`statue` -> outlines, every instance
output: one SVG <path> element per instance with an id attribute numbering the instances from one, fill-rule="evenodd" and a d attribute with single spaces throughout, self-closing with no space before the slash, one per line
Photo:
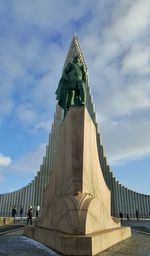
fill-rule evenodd
<path id="1" fill-rule="evenodd" d="M 69 62 L 64 71 L 58 85 L 56 92 L 57 97 L 56 98 L 58 101 L 58 105 L 61 106 L 66 112 L 70 107 L 71 106 L 78 106 L 85 105 L 86 101 L 86 97 L 85 86 L 87 82 L 87 75 L 83 65 L 82 64 L 78 56 L 75 56 L 72 62 Z"/>

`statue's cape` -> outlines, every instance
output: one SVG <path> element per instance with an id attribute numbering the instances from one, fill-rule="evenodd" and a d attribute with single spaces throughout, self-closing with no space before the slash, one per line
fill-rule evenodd
<path id="1" fill-rule="evenodd" d="M 68 95 L 68 84 L 67 80 L 66 80 L 62 77 L 59 82 L 58 87 L 55 93 L 56 93 L 57 97 L 56 98 L 58 101 L 58 105 L 64 109 L 65 111 L 67 107 Z"/>

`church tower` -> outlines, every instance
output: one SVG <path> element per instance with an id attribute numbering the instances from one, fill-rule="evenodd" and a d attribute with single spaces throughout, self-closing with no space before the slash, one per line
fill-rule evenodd
<path id="1" fill-rule="evenodd" d="M 70 105 L 66 112 L 64 117 L 58 130 L 58 135 L 59 140 L 56 146 L 53 158 L 52 171 L 48 185 L 44 192 L 41 216 L 36 221 L 34 226 L 25 227 L 25 235 L 41 242 L 53 249 L 65 255 L 95 255 L 113 245 L 131 236 L 130 228 L 126 227 L 121 227 L 119 219 L 114 219 L 111 215 L 111 195 L 104 178 L 100 162 L 97 141 L 97 130 L 90 106 L 88 102 L 81 105 Z M 79 90 L 79 86 L 83 83 L 81 74 L 82 64 L 87 72 L 87 66 L 79 45 L 78 39 L 74 35 L 63 70 L 65 79 L 61 81 L 60 95 L 64 100 L 68 99 L 68 90 L 74 91 Z M 87 100 L 90 96 L 89 94 L 88 79 L 84 84 Z M 76 57 L 80 58 L 80 62 L 74 62 Z M 68 64 L 72 71 L 67 70 Z"/>

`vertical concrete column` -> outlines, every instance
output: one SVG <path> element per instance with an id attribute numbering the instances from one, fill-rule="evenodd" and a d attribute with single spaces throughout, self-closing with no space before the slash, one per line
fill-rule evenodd
<path id="1" fill-rule="evenodd" d="M 144 194 L 140 194 L 140 199 L 142 206 L 142 216 L 144 219 L 145 215 L 145 208 L 144 201 L 145 195 Z"/>
<path id="2" fill-rule="evenodd" d="M 49 138 L 48 152 L 47 157 L 47 170 L 46 181 L 45 185 L 46 183 L 46 188 L 47 186 L 50 178 L 51 170 L 51 165 L 52 151 L 52 132 Z"/>
<path id="3" fill-rule="evenodd" d="M 40 205 L 40 209 L 42 209 L 43 201 L 43 195 L 45 187 L 44 180 L 45 173 L 46 169 L 46 162 L 44 158 L 44 162 L 42 167 L 41 178 L 41 194 Z"/>
<path id="4" fill-rule="evenodd" d="M 148 198 L 149 200 L 149 196 L 146 195 L 146 207 L 147 217 L 150 217 L 150 212 L 149 202 Z"/>
<path id="5" fill-rule="evenodd" d="M 3 212 L 4 206 L 3 208 L 4 202 L 4 195 L 2 193 L 1 198 L 1 205 L 0 212 L 0 216 L 3 216 Z"/>
<path id="6" fill-rule="evenodd" d="M 24 205 L 25 211 L 27 214 L 28 209 L 27 198 L 27 186 L 25 186 L 24 191 Z"/>
<path id="7" fill-rule="evenodd" d="M 8 193 L 4 194 L 4 208 L 3 215 L 6 216 L 6 204 L 7 198 L 7 194 Z"/>
<path id="8" fill-rule="evenodd" d="M 24 188 L 20 189 L 20 193 L 19 202 L 19 207 L 20 209 L 23 208 L 23 200 L 22 202 L 23 194 L 23 189 Z"/>
<path id="9" fill-rule="evenodd" d="M 121 191 L 120 193 L 121 187 L 119 182 L 117 182 L 117 186 L 118 196 L 118 218 L 121 211 L 122 213 L 121 205 L 120 200 L 121 202 Z"/>
<path id="10" fill-rule="evenodd" d="M 37 182 L 37 176 L 35 176 L 34 181 L 34 195 L 35 193 L 34 200 L 34 207 L 36 207 L 36 196 Z"/>
<path id="11" fill-rule="evenodd" d="M 8 212 L 7 205 L 8 207 L 8 193 L 6 194 L 5 205 L 5 216 L 7 216 Z"/>
<path id="12" fill-rule="evenodd" d="M 7 204 L 7 216 L 11 216 L 11 209 L 12 211 L 11 204 L 11 197 L 12 193 L 8 193 Z"/>
<path id="13" fill-rule="evenodd" d="M 36 192 L 35 187 L 35 178 L 34 176 L 33 185 L 33 189 L 32 202 L 33 207 L 35 208 L 35 196 Z"/>
<path id="14" fill-rule="evenodd" d="M 119 213 L 121 212 L 120 199 L 121 198 L 120 191 L 120 185 L 118 181 L 116 181 L 116 187 L 117 201 L 118 206 L 117 209 L 117 217 L 119 217 Z"/>
<path id="15" fill-rule="evenodd" d="M 136 206 L 135 208 L 134 194 L 132 190 L 130 191 L 131 205 L 131 216 L 129 217 L 133 218 L 134 216 L 135 210 Z"/>
<path id="16" fill-rule="evenodd" d="M 143 208 L 143 215 L 144 219 L 146 215 L 146 211 L 145 200 L 145 194 L 142 194 Z"/>
<path id="17" fill-rule="evenodd" d="M 108 172 L 106 160 L 106 158 L 104 155 L 103 160 L 103 165 L 102 163 L 104 173 L 105 173 L 106 180 L 105 180 L 108 187 L 109 187 L 108 181 L 109 177 L 108 176 Z M 111 188 L 109 188 L 109 189 L 110 189 Z"/>
<path id="18" fill-rule="evenodd" d="M 121 183 L 121 202 L 123 215 L 125 216 L 126 210 L 126 205 L 124 193 L 124 187 Z"/>
<path id="19" fill-rule="evenodd" d="M 12 214 L 12 209 L 15 205 L 15 201 L 14 198 L 15 192 L 12 192 L 11 195 L 11 202 L 10 215 Z"/>
<path id="20" fill-rule="evenodd" d="M 130 189 L 127 189 L 127 196 L 128 210 L 128 214 L 130 218 L 131 215 L 131 202 L 130 193 Z"/>
<path id="21" fill-rule="evenodd" d="M 47 158 L 48 162 L 47 161 L 48 167 L 48 171 L 50 174 L 50 165 L 51 161 L 50 157 L 51 159 L 52 149 L 52 131 L 50 135 L 49 134 L 49 139 L 48 150 L 48 154 Z"/>
<path id="22" fill-rule="evenodd" d="M 28 205 L 33 207 L 31 201 L 31 183 L 29 183 L 28 186 Z"/>
<path id="23" fill-rule="evenodd" d="M 137 208 L 139 208 L 138 203 L 137 193 L 135 191 L 134 193 L 134 198 L 135 202 L 136 210 L 140 210 Z M 135 217 L 136 217 L 136 216 L 135 215 Z"/>
<path id="24" fill-rule="evenodd" d="M 35 208 L 37 206 L 38 202 L 38 184 L 39 172 L 38 172 L 36 177 L 35 178 L 35 204 L 34 202 Z"/>
<path id="25" fill-rule="evenodd" d="M 9 216 L 11 216 L 13 205 L 13 193 L 14 192 L 10 193 L 10 201 L 9 212 Z"/>
<path id="26" fill-rule="evenodd" d="M 50 159 L 50 174 L 52 171 L 53 160 L 54 154 L 54 124 L 52 124 L 51 140 L 51 146 L 50 157 L 49 161 Z"/>
<path id="27" fill-rule="evenodd" d="M 30 204 L 34 207 L 33 193 L 33 188 L 34 190 L 33 185 L 34 187 L 33 182 L 35 181 L 32 180 L 30 184 Z"/>
<path id="28" fill-rule="evenodd" d="M 8 194 L 7 192 L 5 199 L 5 216 L 7 216 L 7 204 L 8 198 Z"/>
<path id="29" fill-rule="evenodd" d="M 148 196 L 144 195 L 144 218 L 148 218 L 148 213 L 147 209 L 146 198 Z"/>
<path id="30" fill-rule="evenodd" d="M 20 216 L 20 201 L 21 193 L 21 189 L 19 189 L 18 192 L 18 202 L 17 206 L 18 210 L 18 216 Z"/>
<path id="31" fill-rule="evenodd" d="M 138 205 L 139 217 L 141 217 L 142 209 L 141 210 L 140 200 L 139 193 L 136 193 L 137 205 Z"/>
<path id="32" fill-rule="evenodd" d="M 149 195 L 147 199 L 148 201 L 148 208 L 149 210 L 148 209 L 149 213 L 149 218 L 150 216 L 150 197 Z"/>
<path id="33" fill-rule="evenodd" d="M 133 192 L 134 191 L 130 190 L 130 205 L 131 209 L 130 214 L 130 218 L 133 218 L 134 216 L 135 209 L 134 198 L 133 199 L 134 194 L 133 196 Z"/>
<path id="34" fill-rule="evenodd" d="M 132 194 L 132 192 L 129 188 L 129 204 L 130 210 L 129 217 L 132 218 L 133 211 L 135 211 L 133 209 L 134 205 L 133 207 Z"/>
<path id="35" fill-rule="evenodd" d="M 130 213 L 130 204 L 129 199 L 130 201 L 129 196 L 129 191 L 126 187 L 125 189 L 125 193 L 126 201 L 127 212 L 125 213 L 129 215 Z"/>
<path id="36" fill-rule="evenodd" d="M 16 191 L 14 191 L 13 196 L 13 203 L 14 201 L 13 207 L 16 207 Z"/>
<path id="37" fill-rule="evenodd" d="M 40 172 L 38 174 L 38 180 L 37 193 L 38 194 L 37 201 L 37 207 L 40 203 L 40 197 L 41 197 L 40 193 L 41 179 L 41 173 L 42 165 L 40 165 Z"/>
<path id="38" fill-rule="evenodd" d="M 4 210 L 3 215 L 6 216 L 6 204 L 7 198 L 7 194 L 8 193 L 4 194 Z"/>
<path id="39" fill-rule="evenodd" d="M 39 180 L 38 194 L 39 194 L 37 207 L 38 206 L 42 207 L 41 206 L 43 193 L 42 192 L 42 179 L 43 165 L 40 166 Z"/>
<path id="40" fill-rule="evenodd" d="M 114 216 L 118 217 L 118 200 L 117 187 L 117 183 L 115 177 L 113 177 L 112 184 L 113 188 L 114 200 L 114 207 L 113 205 L 114 209 Z"/>
<path id="41" fill-rule="evenodd" d="M 102 145 L 100 145 L 100 162 L 101 168 L 106 182 L 106 173 L 104 169 L 104 150 Z"/>
<path id="42" fill-rule="evenodd" d="M 19 205 L 19 190 L 17 190 L 16 193 L 16 201 L 15 205 L 16 205 L 17 216 L 19 216 L 19 210 L 20 212 Z"/>
<path id="43" fill-rule="evenodd" d="M 6 204 L 7 203 L 6 209 L 7 215 L 8 216 L 9 216 L 9 212 L 10 200 L 10 193 L 6 193 L 8 194 L 7 200 Z"/>
<path id="44" fill-rule="evenodd" d="M 112 172 L 108 173 L 108 169 L 107 171 L 107 178 L 108 186 L 110 187 L 111 195 L 111 213 L 114 217 L 114 192 L 113 194 L 114 190 L 113 192 L 112 179 L 113 179 Z"/>
<path id="45" fill-rule="evenodd" d="M 124 211 L 124 215 L 126 216 L 127 211 L 127 207 L 126 194 L 125 188 L 126 187 L 122 186 L 123 197 Z"/>
<path id="46" fill-rule="evenodd" d="M 46 167 L 46 157 L 47 156 L 43 157 L 43 161 L 42 170 L 42 191 L 45 187 L 45 179 L 47 170 Z"/>
<path id="47" fill-rule="evenodd" d="M 26 187 L 26 209 L 28 210 L 30 208 L 29 201 L 29 184 L 27 184 Z"/>
<path id="48" fill-rule="evenodd" d="M 109 188 L 112 192 L 113 194 L 113 174 L 111 170 L 110 169 L 109 165 L 106 165 L 106 171 L 108 183 L 108 186 Z"/>
<path id="49" fill-rule="evenodd" d="M 21 204 L 23 208 L 23 216 L 27 217 L 26 216 L 26 212 L 25 203 L 25 187 L 23 187 L 22 190 L 22 195 Z"/>

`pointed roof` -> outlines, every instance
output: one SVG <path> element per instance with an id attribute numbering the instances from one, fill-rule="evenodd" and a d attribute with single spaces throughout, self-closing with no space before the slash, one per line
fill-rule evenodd
<path id="1" fill-rule="evenodd" d="M 76 55 L 77 56 L 78 56 L 82 62 L 86 70 L 88 69 L 87 66 L 84 55 L 81 49 L 80 45 L 79 40 L 76 34 L 74 34 L 72 39 L 70 47 L 65 61 L 63 69 L 64 71 L 64 69 L 70 61 L 71 63 L 72 61 Z"/>
<path id="2" fill-rule="evenodd" d="M 64 65 L 63 69 L 62 73 L 63 72 L 68 63 L 73 61 L 71 60 L 73 60 L 75 56 L 78 56 L 80 59 L 86 71 L 87 75 L 87 81 L 85 89 L 86 91 L 86 106 L 90 114 L 93 121 L 96 125 L 97 127 L 96 118 L 96 114 L 94 108 L 93 100 L 92 99 L 90 86 L 89 82 L 88 69 L 84 55 L 81 49 L 79 40 L 76 34 L 74 34 L 71 43 L 70 47 L 68 51 L 68 52 Z"/>

